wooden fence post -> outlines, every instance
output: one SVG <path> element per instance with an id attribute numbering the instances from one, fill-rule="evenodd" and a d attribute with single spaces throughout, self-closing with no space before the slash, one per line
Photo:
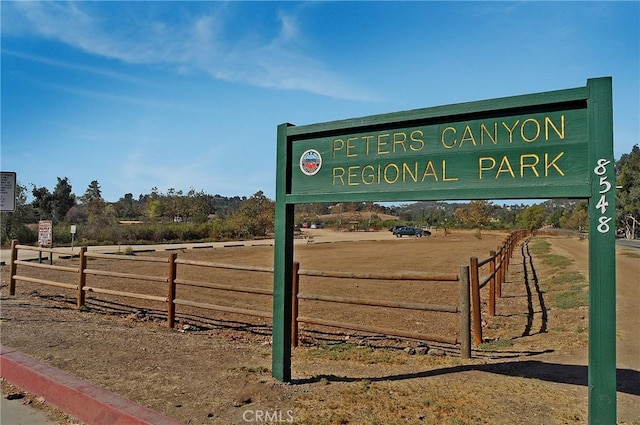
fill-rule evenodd
<path id="1" fill-rule="evenodd" d="M 473 318 L 474 342 L 477 346 L 482 343 L 482 329 L 480 305 L 480 296 L 478 262 L 477 257 L 471 257 L 470 262 L 470 271 L 471 293 L 472 306 Z"/>
<path id="2" fill-rule="evenodd" d="M 176 287 L 177 267 L 176 263 L 177 253 L 170 253 L 168 258 L 169 262 L 168 275 L 168 294 L 167 299 L 168 307 L 167 305 L 168 310 L 167 321 L 169 328 L 174 328 L 175 324 L 175 309 Z"/>
<path id="3" fill-rule="evenodd" d="M 291 343 L 292 347 L 297 347 L 299 343 L 298 338 L 299 329 L 298 318 L 298 312 L 299 302 L 298 298 L 299 288 L 299 274 L 300 262 L 294 262 L 292 270 L 293 271 L 292 286 L 292 298 L 291 339 Z"/>
<path id="4" fill-rule="evenodd" d="M 498 278 L 496 290 L 496 294 L 497 298 L 502 298 L 502 284 L 506 278 L 506 265 L 505 260 L 507 249 L 507 245 L 503 245 L 500 250 L 498 256 L 499 261 L 498 268 Z"/>
<path id="5" fill-rule="evenodd" d="M 9 291 L 11 296 L 15 296 L 16 280 L 14 277 L 17 273 L 17 265 L 14 263 L 17 259 L 17 248 L 18 240 L 12 240 L 11 243 L 10 266 L 10 278 Z"/>
<path id="6" fill-rule="evenodd" d="M 86 275 L 84 271 L 86 267 L 87 257 L 86 258 L 87 247 L 82 246 L 84 247 L 80 247 L 79 262 L 78 278 L 77 299 L 77 306 L 79 309 L 85 306 L 85 295 L 86 293 L 84 289 L 86 285 Z"/>
<path id="7" fill-rule="evenodd" d="M 496 285 L 496 251 L 490 251 L 490 258 L 489 267 L 490 271 L 489 292 L 489 315 L 493 317 L 495 314 Z"/>
<path id="8" fill-rule="evenodd" d="M 469 266 L 460 265 L 458 278 L 459 280 L 459 289 L 460 293 L 459 297 L 460 309 L 460 334 L 461 354 L 461 358 L 466 359 L 471 358 L 471 328 L 470 301 L 470 291 Z"/>

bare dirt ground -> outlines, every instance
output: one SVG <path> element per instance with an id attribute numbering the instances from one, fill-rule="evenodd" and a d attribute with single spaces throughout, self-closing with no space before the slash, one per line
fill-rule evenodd
<path id="1" fill-rule="evenodd" d="M 553 255 L 570 259 L 561 265 L 544 262 L 544 255 L 535 253 L 535 240 L 515 252 L 495 317 L 483 316 L 484 345 L 474 348 L 472 360 L 460 360 L 457 347 L 303 325 L 300 346 L 293 350 L 292 367 L 293 382 L 285 385 L 271 378 L 270 320 L 179 307 L 179 325 L 174 331 L 167 327 L 163 304 L 104 295 L 91 295 L 86 311 L 76 311 L 73 291 L 18 281 L 16 297 L 7 296 L 8 267 L 3 267 L 0 327 L 2 343 L 188 424 L 232 424 L 278 422 L 318 424 L 531 424 L 581 424 L 587 421 L 587 367 L 588 308 L 579 302 L 561 306 L 563 293 L 569 292 L 579 299 L 586 290 L 583 277 L 588 276 L 587 241 L 568 238 L 544 237 Z M 397 240 L 384 231 L 375 239 L 323 244 L 344 237 L 327 230 L 313 232 L 315 243 L 295 246 L 295 256 L 303 269 L 350 271 L 427 271 L 453 273 L 473 255 L 483 259 L 503 241 L 505 234 L 484 234 L 481 240 L 470 233 L 436 234 L 430 238 Z M 640 424 L 640 350 L 637 339 L 640 256 L 632 251 L 618 251 L 618 411 L 619 423 Z M 301 292 L 446 304 L 456 304 L 457 288 L 445 283 L 356 281 L 308 278 L 301 281 Z M 455 335 L 458 327 L 456 315 L 364 309 L 346 310 L 345 305 L 324 306 L 301 302 L 301 314 L 439 335 Z M 268 246 L 180 251 L 179 258 L 248 265 L 271 266 L 274 251 Z M 271 311 L 270 298 L 192 289 L 188 298 L 232 307 Z M 265 288 L 272 287 L 271 274 L 223 271 L 214 277 L 228 284 Z M 164 294 L 157 284 L 94 276 L 88 284 L 113 289 Z M 129 273 L 163 274 L 155 263 L 124 262 Z M 55 271 L 19 267 L 19 274 L 57 280 Z M 204 278 L 198 268 L 184 268 L 180 277 L 191 279 Z M 108 260 L 92 259 L 88 268 L 108 268 Z M 48 412 L 63 425 L 71 419 L 50 408 Z M 372 239 L 364 232 L 352 233 L 350 239 Z M 578 278 L 569 284 L 558 278 L 565 273 Z M 56 264 L 73 265 L 77 260 L 56 260 Z M 3 383 L 3 394 L 16 390 Z"/>

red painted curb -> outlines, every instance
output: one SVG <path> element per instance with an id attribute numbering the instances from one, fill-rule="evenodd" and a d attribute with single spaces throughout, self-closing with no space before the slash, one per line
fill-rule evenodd
<path id="1" fill-rule="evenodd" d="M 22 389 L 35 395 L 44 397 L 47 402 L 88 425 L 180 425 L 180 422 L 162 415 L 152 410 L 62 371 L 38 362 L 30 357 L 12 348 L 0 345 L 0 376 Z"/>

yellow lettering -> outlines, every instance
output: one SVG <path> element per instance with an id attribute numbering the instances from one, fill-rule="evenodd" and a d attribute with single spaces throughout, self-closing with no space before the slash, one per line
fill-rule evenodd
<path id="1" fill-rule="evenodd" d="M 545 153 L 545 176 L 548 176 L 548 171 L 550 167 L 554 167 L 558 173 L 562 176 L 566 175 L 564 173 L 555 163 L 558 159 L 564 155 L 564 152 L 561 152 L 553 158 L 551 162 L 548 161 L 548 153 Z"/>
<path id="2" fill-rule="evenodd" d="M 443 181 L 456 181 L 459 179 L 456 177 L 451 177 L 449 179 L 446 175 L 446 160 L 442 160 L 442 169 Z"/>
<path id="3" fill-rule="evenodd" d="M 503 121 L 502 124 L 509 133 L 509 143 L 512 143 L 513 141 L 513 132 L 517 126 L 519 122 L 517 119 L 511 128 Z"/>
<path id="4" fill-rule="evenodd" d="M 360 166 L 349 166 L 348 169 L 348 180 L 347 178 L 348 183 L 347 184 L 351 186 L 359 185 L 359 181 L 355 180 L 358 176 L 358 171 L 360 168 Z"/>
<path id="5" fill-rule="evenodd" d="M 475 147 L 476 145 L 476 141 L 469 125 L 466 125 L 463 134 L 463 136 L 461 137 L 459 146 L 461 147 L 463 145 L 464 141 L 470 140 Z"/>
<path id="6" fill-rule="evenodd" d="M 388 163 L 384 168 L 384 173 L 383 177 L 386 183 L 390 184 L 394 184 L 398 179 L 400 175 L 400 173 L 399 169 L 397 165 L 393 163 Z M 389 172 L 387 171 L 391 168 L 395 169 L 394 170 L 395 176 L 392 178 L 389 177 Z"/>
<path id="7" fill-rule="evenodd" d="M 365 147 L 366 155 L 369 155 L 370 149 L 370 141 L 375 137 L 373 136 L 365 136 L 361 137 L 365 140 L 365 144 L 366 148 Z"/>
<path id="8" fill-rule="evenodd" d="M 391 152 L 388 150 L 381 150 L 384 149 L 382 148 L 387 146 L 389 142 L 382 139 L 389 137 L 389 136 L 388 132 L 384 134 L 379 134 L 377 137 L 377 153 L 380 154 L 387 154 Z"/>
<path id="9" fill-rule="evenodd" d="M 339 180 L 343 186 L 344 185 L 345 185 L 344 179 L 345 169 L 342 167 L 334 167 L 332 170 L 332 185 L 336 186 L 336 181 Z"/>
<path id="10" fill-rule="evenodd" d="M 414 168 L 413 173 L 409 165 L 405 162 L 402 163 L 402 181 L 406 183 L 406 175 L 408 174 L 411 179 L 415 182 L 417 182 L 418 178 L 417 179 L 418 169 L 418 163 L 416 160 L 414 163 Z"/>
<path id="11" fill-rule="evenodd" d="M 483 122 L 481 125 L 480 144 L 484 146 L 484 135 L 486 134 L 491 141 L 494 145 L 497 144 L 497 122 L 493 122 L 493 136 L 489 131 L 489 130 L 485 124 Z"/>
<path id="12" fill-rule="evenodd" d="M 495 178 L 497 179 L 501 173 L 506 172 L 510 174 L 513 178 L 516 178 L 514 174 L 507 156 L 503 156 L 502 160 L 496 173 Z"/>
<path id="13" fill-rule="evenodd" d="M 335 158 L 337 150 L 338 151 L 344 149 L 344 141 L 341 139 L 335 139 L 333 140 L 332 157 L 334 157 Z"/>
<path id="14" fill-rule="evenodd" d="M 537 120 L 536 120 L 532 118 L 528 118 L 522 123 L 520 132 L 521 136 L 524 141 L 529 143 L 534 141 L 539 137 L 540 133 L 540 125 Z M 527 138 L 525 134 L 525 127 L 527 123 L 534 123 L 535 125 L 535 135 L 531 138 Z"/>
<path id="15" fill-rule="evenodd" d="M 423 149 L 425 144 L 424 139 L 423 141 L 424 134 L 422 130 L 415 130 L 410 133 L 410 138 L 411 142 L 409 146 L 412 151 L 419 151 Z"/>
<path id="16" fill-rule="evenodd" d="M 433 177 L 435 181 L 438 181 L 438 176 L 436 171 L 431 161 L 430 162 L 429 160 L 424 169 L 423 176 L 422 174 L 421 182 L 425 181 L 426 177 L 431 176 Z"/>
<path id="17" fill-rule="evenodd" d="M 352 143 L 358 139 L 355 137 L 349 137 L 351 138 L 347 138 L 346 145 L 346 157 L 353 157 L 358 156 L 358 154 L 354 152 L 353 154 L 351 151 L 357 147 Z"/>
<path id="18" fill-rule="evenodd" d="M 402 151 L 406 152 L 406 148 L 405 143 L 407 138 L 405 133 L 394 133 L 393 136 L 393 149 L 392 147 L 394 154 L 397 150 L 395 146 L 400 145 L 402 149 Z"/>
<path id="19" fill-rule="evenodd" d="M 365 185 L 369 185 L 374 183 L 375 181 L 375 167 L 371 165 L 365 165 L 362 169 L 362 181 Z M 371 170 L 370 172 L 367 170 Z"/>
<path id="20" fill-rule="evenodd" d="M 565 116 L 561 115 L 560 127 L 561 129 L 560 131 L 551 120 L 549 117 L 545 117 L 545 136 L 546 140 L 549 140 L 549 127 L 552 127 L 553 129 L 560 139 L 564 139 L 565 135 Z"/>
<path id="21" fill-rule="evenodd" d="M 520 176 L 524 178 L 524 169 L 527 168 L 531 168 L 536 177 L 540 177 L 536 167 L 539 161 L 539 157 L 535 154 L 524 154 L 520 156 Z M 529 158 L 533 159 L 533 163 L 528 163 L 524 161 Z"/>
<path id="22" fill-rule="evenodd" d="M 444 147 L 449 149 L 455 147 L 457 142 L 455 135 L 457 131 L 454 127 L 447 127 L 442 131 L 441 136 L 441 142 Z M 447 144 L 445 141 L 445 133 L 449 131 L 453 131 L 454 137 L 452 141 L 452 144 Z"/>
<path id="23" fill-rule="evenodd" d="M 483 171 L 489 171 L 493 169 L 496 165 L 496 160 L 492 157 L 479 157 L 478 161 L 479 171 L 479 179 L 481 180 L 483 177 Z M 489 166 L 485 166 L 484 163 L 486 162 L 489 161 L 491 165 Z"/>

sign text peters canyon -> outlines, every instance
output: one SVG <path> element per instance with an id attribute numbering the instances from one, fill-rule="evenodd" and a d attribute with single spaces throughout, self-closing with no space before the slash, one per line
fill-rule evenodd
<path id="1" fill-rule="evenodd" d="M 409 190 L 461 185 L 468 187 L 481 187 L 487 185 L 521 186 L 522 182 L 558 185 L 579 179 L 584 183 L 587 151 L 583 137 L 586 131 L 586 116 L 580 109 L 567 111 L 433 124 L 312 139 L 294 145 L 293 161 L 297 161 L 298 177 L 293 179 L 293 190 L 298 193 L 325 191 L 338 193 L 400 188 Z"/>

